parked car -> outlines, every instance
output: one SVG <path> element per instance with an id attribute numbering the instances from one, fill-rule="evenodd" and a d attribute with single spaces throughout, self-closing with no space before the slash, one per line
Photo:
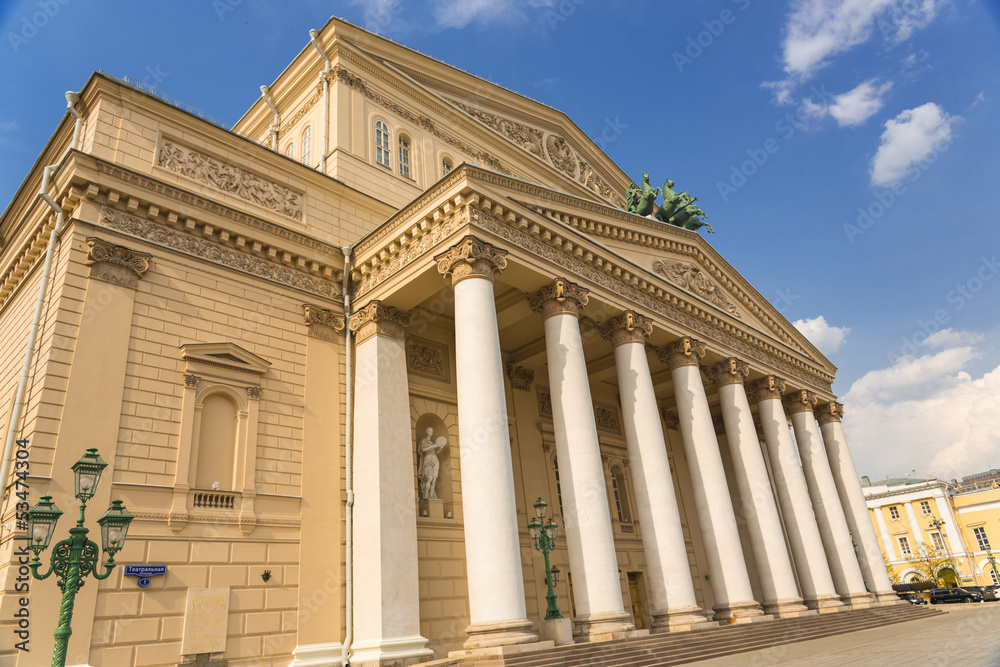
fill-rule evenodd
<path id="1" fill-rule="evenodd" d="M 964 589 L 974 592 L 980 592 L 983 601 L 995 601 L 1000 598 L 998 595 L 998 589 L 994 587 L 965 586 Z"/>
<path id="2" fill-rule="evenodd" d="M 920 605 L 925 605 L 929 603 L 924 598 L 920 597 L 915 594 L 911 592 L 903 592 L 899 593 L 899 597 L 905 600 L 911 604 Z"/>
<path id="3" fill-rule="evenodd" d="M 930 603 L 934 604 L 954 602 L 961 602 L 965 603 L 980 602 L 983 600 L 983 595 L 977 591 L 964 588 L 938 588 L 932 590 L 930 594 Z"/>

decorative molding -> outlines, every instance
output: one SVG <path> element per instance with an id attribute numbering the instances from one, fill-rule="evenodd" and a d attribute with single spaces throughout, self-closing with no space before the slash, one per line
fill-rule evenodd
<path id="1" fill-rule="evenodd" d="M 410 372 L 447 383 L 451 382 L 450 356 L 448 346 L 414 336 L 407 336 L 406 341 L 406 353 L 407 367 Z"/>
<path id="2" fill-rule="evenodd" d="M 608 202 L 621 209 L 625 209 L 628 204 L 621 193 L 611 187 L 582 157 L 579 161 L 580 171 L 579 181 L 582 185 Z"/>
<path id="3" fill-rule="evenodd" d="M 343 83 L 389 111 L 420 127 L 491 169 L 511 176 L 510 170 L 506 168 L 500 160 L 488 152 L 475 148 L 464 141 L 441 130 L 431 118 L 417 114 L 386 98 L 369 87 L 363 79 L 353 74 L 349 70 L 338 64 L 333 67 L 333 81 Z"/>
<path id="4" fill-rule="evenodd" d="M 760 402 L 764 400 L 773 399 L 782 400 L 786 387 L 786 382 L 784 379 L 774 375 L 768 375 L 763 378 L 752 381 L 747 388 L 748 396 L 755 402 Z"/>
<path id="5" fill-rule="evenodd" d="M 303 196 L 286 186 L 259 176 L 238 166 L 223 162 L 189 147 L 164 139 L 156 163 L 157 167 L 170 171 L 290 218 L 301 221 L 303 216 Z"/>
<path id="6" fill-rule="evenodd" d="M 702 342 L 689 336 L 685 336 L 657 350 L 657 355 L 660 361 L 667 365 L 671 371 L 676 368 L 684 366 L 699 366 L 702 359 L 705 355 L 707 350 L 706 345 Z"/>
<path id="7" fill-rule="evenodd" d="M 152 255 L 148 253 L 136 251 L 124 246 L 115 245 L 97 237 L 88 237 L 86 241 L 88 250 L 86 264 L 90 266 L 90 277 L 125 287 L 135 288 L 148 269 Z"/>
<path id="8" fill-rule="evenodd" d="M 548 285 L 533 293 L 528 295 L 528 304 L 531 309 L 546 318 L 559 314 L 568 314 L 578 318 L 580 309 L 586 307 L 589 301 L 589 290 L 560 276 Z"/>
<path id="9" fill-rule="evenodd" d="M 453 285 L 467 278 L 486 278 L 492 282 L 495 273 L 503 271 L 507 265 L 507 251 L 500 249 L 473 236 L 467 236 L 457 244 L 445 252 L 434 257 L 439 272 L 446 277 L 451 276 Z"/>
<path id="10" fill-rule="evenodd" d="M 108 227 L 149 242 L 260 278 L 336 301 L 342 301 L 340 287 L 335 284 L 255 256 L 206 240 L 198 238 L 128 214 L 105 205 L 101 212 L 101 224 Z"/>
<path id="11" fill-rule="evenodd" d="M 337 334 L 344 331 L 345 326 L 343 313 L 309 304 L 303 304 L 304 317 L 309 335 L 327 341 L 333 341 L 337 339 Z"/>
<path id="12" fill-rule="evenodd" d="M 631 310 L 625 310 L 622 315 L 611 318 L 599 326 L 599 332 L 601 336 L 612 343 L 614 348 L 626 343 L 635 343 L 644 344 L 645 338 L 652 334 L 652 319 L 638 314 Z"/>
<path id="13" fill-rule="evenodd" d="M 187 373 L 183 375 L 186 388 L 197 388 L 200 381 L 200 377 L 194 374 L 190 373 Z"/>
<path id="14" fill-rule="evenodd" d="M 814 409 L 815 416 L 821 426 L 828 423 L 841 421 L 844 414 L 844 405 L 836 401 L 821 401 Z"/>
<path id="15" fill-rule="evenodd" d="M 185 376 L 185 384 L 190 387 L 189 377 L 196 377 L 190 373 L 190 369 L 194 367 L 211 374 L 205 367 L 219 368 L 259 376 L 263 376 L 271 366 L 271 362 L 259 356 L 254 354 L 231 342 L 222 342 L 218 343 L 187 343 L 180 346 L 181 356 L 188 366 L 188 372 Z"/>
<path id="16" fill-rule="evenodd" d="M 405 340 L 405 328 L 410 325 L 411 315 L 409 311 L 403 311 L 391 306 L 385 306 L 378 300 L 373 300 L 350 317 L 350 330 L 356 334 L 356 345 L 360 345 L 373 335 L 382 335 L 400 340 Z"/>
<path id="17" fill-rule="evenodd" d="M 540 416 L 551 418 L 553 417 L 553 413 L 550 388 L 540 385 L 536 385 L 536 391 L 538 403 L 538 411 Z"/>
<path id="18" fill-rule="evenodd" d="M 296 111 L 286 123 L 281 127 L 280 132 L 282 134 L 293 129 L 296 124 L 322 99 L 322 83 L 318 83 L 314 92 Z"/>
<path id="19" fill-rule="evenodd" d="M 819 400 L 816 394 L 808 390 L 801 389 L 791 392 L 785 395 L 782 400 L 784 406 L 790 414 L 795 414 L 801 412 L 812 412 Z"/>
<path id="20" fill-rule="evenodd" d="M 595 421 L 597 428 L 617 435 L 621 435 L 621 429 L 618 411 L 616 407 L 612 405 L 604 403 L 594 402 L 594 411 Z"/>
<path id="21" fill-rule="evenodd" d="M 679 415 L 675 412 L 664 408 L 662 411 L 662 417 L 668 429 L 675 430 L 679 430 Z"/>
<path id="22" fill-rule="evenodd" d="M 577 157 L 563 137 L 556 135 L 550 135 L 546 137 L 546 146 L 551 163 L 557 169 L 571 178 L 575 180 L 577 175 L 578 161 Z"/>
<path id="23" fill-rule="evenodd" d="M 712 364 L 707 370 L 706 374 L 713 383 L 719 387 L 730 384 L 743 384 L 749 375 L 750 368 L 748 364 L 736 357 L 729 357 L 723 361 Z"/>
<path id="24" fill-rule="evenodd" d="M 530 391 L 531 384 L 534 380 L 534 371 L 511 363 L 507 363 L 507 373 L 511 383 L 512 387 L 516 389 Z"/>
<path id="25" fill-rule="evenodd" d="M 661 275 L 671 282 L 717 306 L 735 317 L 741 317 L 735 306 L 725 295 L 722 289 L 718 287 L 702 272 L 701 268 L 691 263 L 672 260 L 655 260 L 652 265 L 653 271 Z"/>
<path id="26" fill-rule="evenodd" d="M 262 394 L 262 390 L 260 386 L 252 385 L 246 387 L 247 394 L 249 399 L 258 400 L 260 399 Z"/>
<path id="27" fill-rule="evenodd" d="M 456 100 L 448 99 L 449 102 L 485 125 L 539 158 L 546 159 L 543 141 L 543 132 L 539 130 L 493 114 Z"/>

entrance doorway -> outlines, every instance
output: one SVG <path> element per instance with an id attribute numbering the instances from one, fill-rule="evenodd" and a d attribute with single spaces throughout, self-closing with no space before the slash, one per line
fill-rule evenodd
<path id="1" fill-rule="evenodd" d="M 629 596 L 634 624 L 637 630 L 641 630 L 646 628 L 643 616 L 642 602 L 640 593 L 641 589 L 642 574 L 638 572 L 630 572 L 627 574 L 628 580 Z"/>

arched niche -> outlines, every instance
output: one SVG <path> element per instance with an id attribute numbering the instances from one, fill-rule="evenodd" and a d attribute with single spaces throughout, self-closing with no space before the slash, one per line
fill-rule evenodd
<path id="1" fill-rule="evenodd" d="M 453 482 L 452 449 L 454 439 L 443 419 L 435 413 L 424 413 L 417 418 L 414 429 L 414 447 L 416 467 L 415 486 L 418 495 L 420 516 L 435 518 L 450 518 L 453 508 Z M 439 465 L 438 477 L 434 487 L 437 498 L 426 502 L 421 493 L 421 482 L 419 478 L 423 461 L 419 446 L 420 442 L 427 436 L 428 428 L 431 432 L 431 438 L 435 441 L 445 437 L 446 443 L 437 454 Z M 441 512 L 435 512 L 433 506 L 438 500 Z M 441 513 L 441 517 L 434 517 L 436 513 Z"/>

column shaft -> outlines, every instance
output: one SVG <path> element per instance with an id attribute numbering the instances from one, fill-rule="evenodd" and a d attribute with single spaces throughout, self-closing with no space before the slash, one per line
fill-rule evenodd
<path id="1" fill-rule="evenodd" d="M 793 427 L 812 503 L 836 590 L 844 602 L 855 607 L 871 606 L 872 598 L 866 590 L 850 532 L 812 409 L 816 403 L 816 397 L 811 392 L 800 390 L 786 395 L 784 403 L 791 413 Z"/>
<path id="2" fill-rule="evenodd" d="M 877 601 L 897 603 L 901 600 L 893 590 L 884 562 L 857 473 L 841 423 L 843 406 L 834 401 L 817 407 L 816 412 L 823 440 L 833 476 L 846 517 L 848 525 L 857 545 L 859 566 L 868 589 L 874 594 Z"/>
<path id="3" fill-rule="evenodd" d="M 887 529 L 881 507 L 876 507 L 873 511 L 878 527 L 885 553 L 887 558 L 890 562 L 896 559 L 895 549 L 890 535 Z"/>
<path id="4" fill-rule="evenodd" d="M 710 579 L 716 602 L 714 619 L 735 621 L 763 614 L 759 604 L 754 600 L 722 461 L 698 362 L 705 354 L 704 343 L 685 337 L 659 351 L 660 359 L 670 365 L 681 433 L 695 497 L 695 503 L 709 567 Z"/>

